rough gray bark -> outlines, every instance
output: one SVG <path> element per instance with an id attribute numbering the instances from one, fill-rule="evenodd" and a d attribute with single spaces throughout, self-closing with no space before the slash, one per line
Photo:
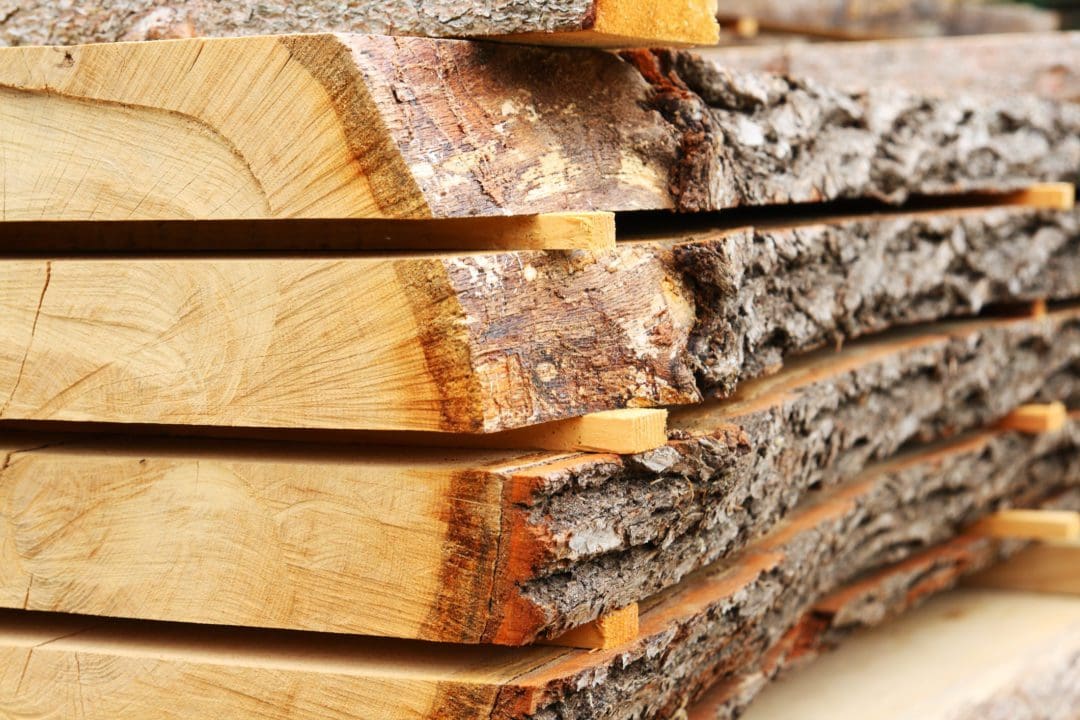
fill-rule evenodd
<path id="1" fill-rule="evenodd" d="M 886 621 L 925 601 L 930 595 L 952 587 L 963 576 L 978 571 L 1006 558 L 1024 544 L 1016 541 L 1002 542 L 965 535 L 861 578 L 818 603 L 757 660 L 708 690 L 694 714 L 694 720 L 732 720 L 739 717 L 768 683 L 838 645 L 858 631 Z M 1069 718 L 1059 712 L 1069 707 L 1080 687 L 1065 679 L 1077 663 L 1071 660 L 1062 664 L 1059 658 L 1042 673 L 1033 670 L 1024 686 L 1029 695 L 1016 688 L 988 697 L 957 718 Z M 1054 484 L 1031 470 L 1035 466 L 1061 474 L 1080 471 L 1080 458 L 1074 449 L 1069 460 L 1061 455 L 1068 452 L 1068 442 L 1047 456 L 1037 458 L 1027 472 L 1029 489 L 1013 498 L 1017 506 L 1034 506 L 1040 502 L 1035 493 Z M 1040 503 L 1046 508 L 1080 509 L 1080 490 L 1074 486 Z"/>
<path id="2" fill-rule="evenodd" d="M 719 66 L 742 72 L 765 72 L 810 79 L 850 92 L 862 92 L 875 87 L 898 87 L 910 92 L 939 97 L 957 94 L 1001 97 L 1031 94 L 1050 99 L 1065 101 L 1080 101 L 1080 32 L 1017 35 L 854 43 L 822 43 L 790 42 L 781 44 L 701 49 L 695 51 Z"/>
<path id="3" fill-rule="evenodd" d="M 696 291 L 697 321 L 689 343 L 690 355 L 704 395 L 730 395 L 739 382 L 780 366 L 789 355 L 904 324 L 978 312 L 989 304 L 1044 298 L 1080 297 L 1080 214 L 1021 211 L 1003 208 L 976 213 L 874 218 L 786 230 L 760 230 L 715 242 L 686 244 L 675 248 L 678 265 Z"/>
<path id="4" fill-rule="evenodd" d="M 300 3 L 283 0 L 111 0 L 105 3 L 82 0 L 47 1 L 43 0 L 0 0 L 0 45 L 75 44 L 188 37 L 335 32 L 350 32 L 448 37 L 546 31 L 571 31 L 591 27 L 595 0 L 366 0 L 346 2 L 339 0 L 316 0 Z"/>
<path id="5" fill-rule="evenodd" d="M 833 486 L 854 476 L 869 464 L 888 457 L 909 442 L 926 441 L 990 423 L 1037 394 L 1049 382 L 1057 392 L 1080 392 L 1080 379 L 1067 369 L 1080 355 L 1080 316 L 1064 320 L 996 324 L 914 348 L 897 347 L 894 351 L 839 374 L 809 382 L 766 408 L 726 420 L 730 425 L 717 430 L 715 418 L 688 421 L 675 414 L 671 426 L 692 432 L 656 451 L 621 458 L 605 457 L 544 477 L 530 503 L 517 509 L 534 535 L 545 539 L 533 558 L 533 578 L 521 586 L 520 592 L 547 619 L 548 636 L 671 586 L 692 571 L 736 552 L 778 524 L 812 489 Z"/>
<path id="6" fill-rule="evenodd" d="M 714 210 L 726 207 L 870 197 L 899 203 L 912 194 L 941 194 L 971 191 L 986 183 L 1002 189 L 1055 178 L 1073 180 L 1080 169 L 1080 106 L 1055 104 L 1029 96 L 992 100 L 961 96 L 947 99 L 911 94 L 893 87 L 877 87 L 860 94 L 845 93 L 811 80 L 731 71 L 690 52 L 626 51 L 622 54 L 653 86 L 652 105 L 672 124 L 679 141 L 679 160 L 671 171 L 670 190 L 680 211 Z"/>
<path id="7" fill-rule="evenodd" d="M 690 717 L 695 720 L 738 716 L 774 678 L 792 669 L 800 667 L 841 642 L 854 632 L 880 624 L 905 612 L 934 594 L 953 587 L 959 578 L 987 567 L 1012 551 L 997 541 L 969 536 L 961 536 L 912 557 L 860 578 L 817 603 L 797 621 L 793 627 L 756 662 L 752 662 L 731 677 L 713 685 L 695 705 Z"/>
<path id="8" fill-rule="evenodd" d="M 1067 431 L 1054 435 L 1030 436 L 1008 433 L 996 435 L 977 450 L 915 453 L 902 465 L 871 471 L 846 491 L 838 510 L 817 518 L 805 514 L 792 520 L 789 534 L 768 549 L 782 556 L 774 569 L 761 572 L 728 597 L 711 604 L 706 610 L 680 619 L 665 631 L 645 637 L 601 667 L 593 667 L 548 689 L 546 705 L 530 717 L 541 720 L 672 717 L 711 684 L 737 676 L 779 642 L 817 600 L 869 570 L 900 561 L 953 536 L 962 527 L 1019 496 L 1051 497 L 1075 488 L 1080 479 L 1080 427 L 1074 422 Z M 1027 468 L 1039 458 L 1054 466 L 1055 472 L 1041 481 L 1030 478 Z M 835 496 L 827 495 L 820 500 L 824 508 Z"/>
<path id="9" fill-rule="evenodd" d="M 1020 5 L 986 5 L 964 0 L 915 0 L 859 3 L 848 0 L 725 0 L 720 7 L 721 16 L 756 18 L 765 27 L 809 34 L 837 35 L 852 38 L 871 38 L 937 35 L 961 35 L 987 33 L 1009 33 L 1051 31 L 1058 28 L 1060 21 L 1056 13 Z"/>

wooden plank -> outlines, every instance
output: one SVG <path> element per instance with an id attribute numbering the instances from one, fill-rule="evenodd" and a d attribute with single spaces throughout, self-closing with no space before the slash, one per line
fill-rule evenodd
<path id="1" fill-rule="evenodd" d="M 592 212 L 499 217 L 455 218 L 440 220 L 300 220 L 278 219 L 270 221 L 104 221 L 8 222 L 0 235 L 0 252 L 21 254 L 113 252 L 200 251 L 228 252 L 237 251 L 279 252 L 297 250 L 346 252 L 384 250 L 432 251 L 437 250 L 582 250 L 601 253 L 615 248 L 614 213 Z"/>
<path id="2" fill-rule="evenodd" d="M 891 2 L 850 3 L 843 0 L 728 0 L 720 9 L 721 16 L 751 16 L 757 18 L 763 30 L 851 40 L 877 40 L 894 37 L 1049 31 L 1058 29 L 1061 20 L 1054 12 L 1015 4 L 988 4 L 950 0 L 895 0 Z"/>
<path id="3" fill-rule="evenodd" d="M 1080 596 L 1080 543 L 1075 542 L 1047 542 L 1035 544 L 1023 549 L 1011 558 L 970 577 L 964 582 L 971 587 L 1001 589 L 1028 592 L 1073 595 Z"/>
<path id="4" fill-rule="evenodd" d="M 0 436 L 0 607 L 139 618 L 518 645 L 551 636 L 669 588 L 716 557 L 731 556 L 784 520 L 800 500 L 843 483 L 870 463 L 919 438 L 982 426 L 1068 368 L 1076 353 L 1055 354 L 1070 337 L 1056 326 L 1010 321 L 983 321 L 952 337 L 888 338 L 850 345 L 827 366 L 820 360 L 791 370 L 730 403 L 717 403 L 672 423 L 676 439 L 655 451 L 634 455 L 379 447 L 361 435 L 277 435 L 259 440 L 7 433 Z M 997 430 L 1003 447 L 988 455 L 989 461 L 1020 464 L 1029 452 L 1058 450 L 1062 460 L 1080 439 L 1080 415 L 1064 433 L 1027 436 Z M 940 391 L 939 377 L 948 371 L 951 393 L 966 400 L 960 412 Z M 724 523 L 693 522 L 726 507 Z"/>
<path id="5" fill-rule="evenodd" d="M 971 528 L 970 532 L 992 538 L 1055 541 L 1069 541 L 1080 540 L 1080 513 L 1069 511 L 1063 511 L 1020 509 L 1009 509 L 1000 511 L 982 520 Z"/>
<path id="6" fill-rule="evenodd" d="M 620 244 L 611 254 L 511 252 L 448 255 L 188 257 L 10 259 L 0 262 L 0 419 L 471 433 L 490 433 L 613 409 L 694 403 L 704 395 L 730 395 L 741 382 L 775 371 L 789 356 L 890 327 L 979 311 L 983 305 L 1080 296 L 1076 215 L 1017 208 L 857 218 L 758 230 L 704 229 L 693 234 Z M 841 243 L 857 257 L 884 257 L 889 262 L 835 264 L 834 243 Z M 776 263 L 770 247 L 798 255 L 801 264 L 780 272 L 760 272 Z M 810 303 L 791 287 L 817 286 Z M 943 261 L 924 261 L 930 247 Z"/>
<path id="7" fill-rule="evenodd" d="M 1030 433 L 1054 432 L 1060 430 L 1068 420 L 1068 413 L 1064 403 L 1059 402 L 1027 404 L 1018 408 L 1001 420 L 1001 426 L 1007 429 Z M 1037 317 L 1045 316 L 1046 309 L 1044 304 L 1033 316 Z"/>
<path id="8" fill-rule="evenodd" d="M 788 42 L 699 50 L 701 54 L 721 66 L 744 72 L 773 72 L 811 79 L 850 91 L 864 91 L 891 88 L 933 96 L 966 95 L 1001 97 L 1028 94 L 1074 102 L 1080 95 L 1080 32 L 1044 32 L 1034 33 L 943 38 L 919 38 L 870 42 L 828 42 L 822 43 Z"/>
<path id="9" fill-rule="evenodd" d="M 970 105 L 961 98 L 850 94 L 760 75 L 767 102 L 732 110 L 717 99 L 739 90 L 746 79 L 715 71 L 705 59 L 672 51 L 574 52 L 448 40 L 358 35 L 295 35 L 0 50 L 0 140 L 5 146 L 2 217 L 6 221 L 309 218 L 437 218 L 676 208 L 684 211 L 857 197 L 879 197 L 898 202 L 911 194 L 1012 190 L 1031 183 L 1073 178 L 1080 153 L 1080 120 L 1073 109 L 1030 98 Z M 903 162 L 875 150 L 887 141 L 890 124 L 867 121 L 884 113 L 934 118 L 910 127 Z M 973 143 L 999 156 L 990 173 L 969 149 Z M 777 163 L 770 147 L 790 147 L 799 164 Z M 794 102 L 816 108 L 792 125 L 787 110 Z M 996 122 L 1007 109 L 1012 123 Z M 1029 128 L 1040 127 L 1037 143 Z"/>
<path id="10" fill-rule="evenodd" d="M 686 289 L 668 284 L 672 272 L 658 256 L 663 248 L 633 247 L 604 262 L 591 255 L 549 255 L 541 252 L 409 257 L 10 260 L 0 263 L 0 337 L 0 418 L 265 427 L 491 432 L 632 405 L 655 405 L 700 397 L 679 357 L 692 320 Z M 589 428 L 588 420 L 563 425 L 561 444 L 570 441 L 566 428 Z M 553 357 L 551 347 L 572 348 Z M 641 439 L 656 435 L 655 422 Z M 633 328 L 648 317 L 649 327 Z"/>
<path id="11" fill-rule="evenodd" d="M 477 37 L 514 35 L 520 41 L 559 45 L 658 46 L 685 44 L 712 44 L 716 42 L 716 0 L 524 0 L 505 1 L 495 0 L 388 0 L 358 0 L 345 4 L 318 2 L 299 12 L 287 0 L 219 0 L 208 4 L 193 0 L 168 0 L 159 3 L 146 0 L 115 0 L 103 6 L 80 0 L 61 7 L 39 0 L 24 0 L 18 13 L 0 14 L 0 45 L 72 44 L 212 36 L 335 32 L 339 31 L 441 37 Z"/>
<path id="12" fill-rule="evenodd" d="M 639 608 L 637 602 L 623 608 L 606 614 L 584 625 L 573 629 L 545 643 L 551 645 L 576 648 L 608 650 L 628 644 L 637 638 L 639 633 Z"/>
<path id="13" fill-rule="evenodd" d="M 249 453 L 241 446 L 190 441 L 163 445 L 131 440 L 103 445 L 54 438 L 6 439 L 0 447 L 3 471 L 0 559 L 0 605 L 13 608 L 97 608 L 101 613 L 202 622 L 227 619 L 231 624 L 476 642 L 483 637 L 496 564 L 503 490 L 503 478 L 487 469 L 506 454 L 456 453 L 412 449 L 407 453 L 264 444 Z"/>

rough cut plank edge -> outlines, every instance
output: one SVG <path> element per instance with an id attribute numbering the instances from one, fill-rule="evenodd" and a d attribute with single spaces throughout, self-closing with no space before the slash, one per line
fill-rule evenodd
<path id="1" fill-rule="evenodd" d="M 1013 430 L 1033 434 L 1048 432 L 1055 432 L 1063 428 L 1068 419 L 1068 413 L 1063 402 L 1037 403 L 1022 405 L 1000 421 L 1002 429 Z M 1046 311 L 1044 303 L 1041 314 L 1037 311 L 1032 314 L 1034 318 L 1045 317 Z"/>
<path id="2" fill-rule="evenodd" d="M 619 647 L 636 639 L 640 631 L 638 603 L 633 604 L 604 615 L 597 619 L 567 632 L 556 638 L 544 642 L 541 644 L 574 648 L 608 650 Z"/>
<path id="3" fill-rule="evenodd" d="M 20 141 L 6 143 L 4 216 L 9 220 L 465 217 L 577 210 L 704 210 L 839 198 L 878 197 L 899 204 L 908 194 L 1014 190 L 1036 180 L 1075 179 L 1080 143 L 1076 140 L 1077 110 L 1028 97 L 975 104 L 964 96 L 936 99 L 887 91 L 856 95 L 802 80 L 720 71 L 692 53 L 641 50 L 570 53 L 486 43 L 360 35 L 294 35 L 42 48 L 10 48 L 0 51 L 0 77 L 5 133 Z M 170 155 L 159 139 L 165 135 L 186 153 Z M 793 125 L 787 108 L 808 106 Z"/>
<path id="4" fill-rule="evenodd" d="M 788 42 L 735 47 L 720 47 L 701 52 L 718 64 L 741 72 L 770 72 L 812 79 L 851 91 L 860 91 L 887 86 L 933 96 L 976 93 L 988 97 L 1002 97 L 1021 94 L 1031 94 L 1068 101 L 1080 98 L 1080 32 L 1045 32 L 1024 34 L 891 40 L 884 42 L 830 42 L 822 43 Z"/>
<path id="5" fill-rule="evenodd" d="M 1080 541 L 1080 512 L 1057 510 L 1009 509 L 1000 511 L 979 521 L 969 530 L 973 534 L 1000 539 L 1008 539 L 1054 541 Z"/>
<path id="6" fill-rule="evenodd" d="M 972 587 L 1015 590 L 1029 592 L 1076 595 L 1080 597 L 1080 541 L 1038 543 L 1025 548 L 1008 560 L 974 575 L 966 580 L 965 584 Z"/>

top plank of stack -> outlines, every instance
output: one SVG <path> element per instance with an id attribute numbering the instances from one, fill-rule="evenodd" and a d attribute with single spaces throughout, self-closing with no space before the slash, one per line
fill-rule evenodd
<path id="1" fill-rule="evenodd" d="M 25 0 L 6 13 L 8 0 L 0 1 L 0 45 L 78 44 L 82 43 L 184 38 L 196 36 L 233 36 L 351 31 L 376 34 L 439 37 L 493 37 L 536 44 L 613 47 L 702 45 L 718 42 L 717 0 L 363 0 L 345 3 L 331 0 L 297 3 L 285 0 L 119 0 L 104 3 L 76 0 L 59 6 L 44 0 Z"/>
<path id="2" fill-rule="evenodd" d="M 910 195 L 1012 189 L 1036 182 L 1075 179 L 1080 165 L 1080 107 L 1028 96 L 977 100 L 963 96 L 930 96 L 884 87 L 856 93 L 812 81 L 730 71 L 692 52 L 633 50 L 617 55 L 597 50 L 570 51 L 456 40 L 362 35 L 289 35 L 58 47 L 22 47 L 0 50 L 0 141 L 4 146 L 2 217 L 7 221 L 270 218 L 445 218 L 592 211 L 658 210 L 705 211 L 731 207 L 872 197 L 898 202 Z"/>

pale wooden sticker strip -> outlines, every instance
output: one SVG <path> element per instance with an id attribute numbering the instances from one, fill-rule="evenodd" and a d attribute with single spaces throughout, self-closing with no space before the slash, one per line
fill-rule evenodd
<path id="1" fill-rule="evenodd" d="M 714 45 L 719 41 L 719 25 L 717 19 L 717 0 L 596 0 L 594 8 L 595 18 L 592 28 L 578 31 L 549 33 L 537 32 L 503 36 L 492 39 L 541 45 L 603 47 L 678 47 Z"/>

